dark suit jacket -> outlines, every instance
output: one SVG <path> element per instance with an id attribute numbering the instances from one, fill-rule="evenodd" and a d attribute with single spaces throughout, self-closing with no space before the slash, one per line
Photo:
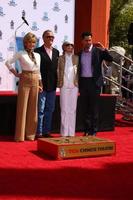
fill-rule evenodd
<path id="1" fill-rule="evenodd" d="M 35 52 L 39 53 L 41 57 L 41 63 L 40 68 L 42 79 L 43 89 L 46 91 L 52 91 L 56 90 L 57 82 L 57 67 L 58 63 L 59 51 L 57 49 L 53 48 L 52 57 L 52 61 L 49 57 L 43 45 L 40 47 L 35 49 Z"/>
<path id="2" fill-rule="evenodd" d="M 110 62 L 114 59 L 112 57 L 107 50 L 102 50 L 99 48 L 93 46 L 92 51 L 92 65 L 91 65 L 93 69 L 92 68 L 93 73 L 93 77 L 95 81 L 97 86 L 99 87 L 102 86 L 103 82 L 102 77 L 102 72 L 101 65 L 103 60 L 105 60 Z M 80 87 L 80 80 L 82 67 L 81 62 L 81 55 L 83 51 L 82 50 L 79 54 L 79 89 Z"/>

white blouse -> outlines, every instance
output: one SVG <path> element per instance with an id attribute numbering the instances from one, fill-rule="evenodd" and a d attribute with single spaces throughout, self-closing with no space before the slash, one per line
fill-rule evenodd
<path id="1" fill-rule="evenodd" d="M 22 70 L 27 71 L 37 71 L 37 69 L 40 73 L 40 55 L 37 53 L 33 52 L 34 56 L 35 56 L 36 64 L 31 60 L 27 52 L 24 50 L 25 51 L 20 51 L 15 54 L 12 58 L 7 60 L 5 64 L 9 70 L 10 70 L 15 67 L 11 64 L 16 63 L 14 62 L 18 60 L 20 64 Z M 41 75 L 39 73 L 39 79 L 41 79 Z"/>
<path id="2" fill-rule="evenodd" d="M 65 66 L 64 81 L 64 87 L 67 88 L 74 88 L 74 76 L 75 76 L 73 63 L 72 62 L 72 55 L 65 54 Z"/>

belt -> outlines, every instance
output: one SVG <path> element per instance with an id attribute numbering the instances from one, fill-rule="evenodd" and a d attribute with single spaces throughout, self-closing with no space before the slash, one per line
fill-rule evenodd
<path id="1" fill-rule="evenodd" d="M 80 77 L 81 79 L 88 80 L 93 80 L 95 78 L 93 77 Z"/>
<path id="2" fill-rule="evenodd" d="M 32 71 L 22 70 L 22 73 L 29 74 L 39 74 L 39 71 L 38 70 L 34 71 Z"/>

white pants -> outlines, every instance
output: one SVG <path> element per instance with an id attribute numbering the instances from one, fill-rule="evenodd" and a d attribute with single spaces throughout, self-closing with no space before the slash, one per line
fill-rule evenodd
<path id="1" fill-rule="evenodd" d="M 60 91 L 60 100 L 61 116 L 61 126 L 60 130 L 61 136 L 75 136 L 75 132 L 76 116 L 77 99 L 78 95 L 78 88 L 76 87 L 68 89 L 69 88 L 62 87 Z"/>

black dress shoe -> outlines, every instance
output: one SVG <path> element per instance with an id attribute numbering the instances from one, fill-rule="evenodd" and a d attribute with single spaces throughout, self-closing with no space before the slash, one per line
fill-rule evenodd
<path id="1" fill-rule="evenodd" d="M 96 131 L 89 131 L 91 132 L 86 132 L 85 131 L 84 136 L 96 136 L 97 131 L 96 133 Z"/>
<path id="2" fill-rule="evenodd" d="M 88 132 L 84 132 L 84 136 L 89 136 L 91 134 Z"/>
<path id="3" fill-rule="evenodd" d="M 43 135 L 41 134 L 37 134 L 35 137 L 36 139 L 41 138 L 43 138 Z"/>
<path id="4" fill-rule="evenodd" d="M 93 131 L 91 132 L 90 133 L 91 136 L 96 136 L 97 131 L 96 133 L 96 131 Z"/>
<path id="5" fill-rule="evenodd" d="M 48 133 L 42 135 L 44 136 L 42 137 L 47 138 L 51 138 L 52 136 Z"/>

